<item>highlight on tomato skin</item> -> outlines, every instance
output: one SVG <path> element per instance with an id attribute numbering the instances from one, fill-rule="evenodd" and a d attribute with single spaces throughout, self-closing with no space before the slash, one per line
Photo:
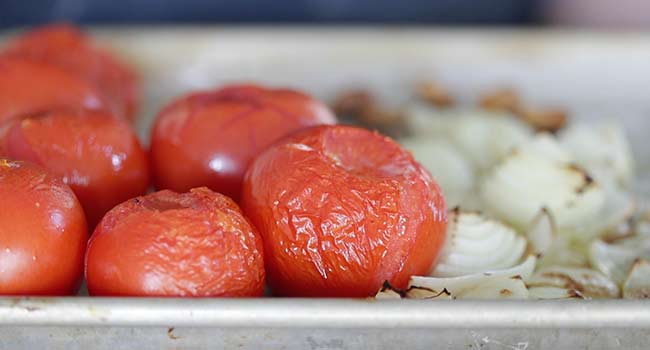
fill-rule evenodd
<path id="1" fill-rule="evenodd" d="M 83 270 L 83 260 L 88 234 L 83 211 L 72 190 L 57 177 L 50 174 L 40 167 L 29 163 L 0 159 L 0 295 L 74 295 L 80 286 Z"/>
<path id="2" fill-rule="evenodd" d="M 134 132 L 128 123 L 105 112 L 80 110 L 57 110 L 25 118 L 12 120 L 0 128 L 0 156 L 32 162 L 41 166 L 60 178 L 72 188 L 84 208 L 90 227 L 94 227 L 105 213 L 116 205 L 128 199 L 145 193 L 150 183 L 148 159 Z"/>
<path id="3" fill-rule="evenodd" d="M 163 109 L 157 117 L 151 135 L 151 155 L 156 189 L 171 189 L 177 191 L 186 191 L 194 187 L 205 186 L 231 197 L 237 202 L 240 197 L 242 180 L 246 169 L 253 158 L 277 139 L 303 128 L 315 125 L 336 123 L 336 118 L 324 104 L 302 93 L 287 89 L 274 89 L 253 85 L 233 85 L 214 90 L 197 92 L 180 98 Z"/>
<path id="4" fill-rule="evenodd" d="M 54 65 L 25 58 L 0 56 L 0 124 L 9 120 L 40 113 L 50 110 L 63 108 L 96 110 L 109 109 L 110 104 L 99 90 L 92 84 Z"/>
<path id="5" fill-rule="evenodd" d="M 110 211 L 96 228 L 89 243 L 86 259 L 86 277 L 90 295 L 113 296 L 177 296 L 200 297 L 251 297 L 263 295 L 264 277 L 263 249 L 261 239 L 254 228 L 242 214 L 238 206 L 229 198 L 206 188 L 196 188 L 187 193 L 177 193 L 167 190 L 157 192 L 126 201 Z"/>
<path id="6" fill-rule="evenodd" d="M 257 157 L 249 168 L 245 176 L 241 206 L 262 235 L 265 247 L 268 284 L 276 295 L 314 297 L 364 297 L 374 295 L 386 280 L 400 288 L 406 287 L 410 276 L 428 273 L 436 260 L 445 238 L 447 218 L 445 205 L 441 190 L 429 173 L 412 158 L 411 154 L 389 138 L 367 130 L 348 126 L 320 126 L 298 132 L 276 143 Z"/>
<path id="7" fill-rule="evenodd" d="M 130 120 L 134 119 L 139 99 L 139 79 L 134 70 L 109 52 L 97 47 L 93 39 L 78 28 L 67 24 L 53 24 L 35 28 L 26 32 L 13 39 L 2 54 L 14 57 L 24 58 L 54 65 L 82 79 L 96 87 L 109 103 L 109 111 L 118 116 L 125 117 Z"/>

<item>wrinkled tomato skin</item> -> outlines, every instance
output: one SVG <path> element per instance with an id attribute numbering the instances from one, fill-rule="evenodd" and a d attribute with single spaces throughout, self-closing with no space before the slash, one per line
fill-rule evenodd
<path id="1" fill-rule="evenodd" d="M 86 81 L 54 65 L 28 59 L 0 56 L 0 124 L 12 119 L 37 114 L 53 109 L 68 108 L 100 110 L 108 108 L 108 103 L 98 89 Z"/>
<path id="2" fill-rule="evenodd" d="M 244 211 L 259 230 L 265 245 L 267 275 L 269 284 L 275 294 L 285 296 L 320 297 L 367 297 L 375 294 L 386 280 L 398 288 L 406 288 L 410 275 L 428 274 L 444 242 L 447 218 L 444 200 L 440 189 L 429 173 L 416 162 L 410 154 L 389 138 L 367 130 L 346 126 L 320 126 L 301 131 L 278 142 L 257 157 L 248 170 L 244 182 L 242 205 Z"/>
<path id="3" fill-rule="evenodd" d="M 84 111 L 62 110 L 14 120 L 0 128 L 0 156 L 33 162 L 62 178 L 64 182 L 72 188 L 84 208 L 90 227 L 94 227 L 105 213 L 114 206 L 128 199 L 146 193 L 150 180 L 147 156 L 130 126 L 127 122 L 100 111 Z"/>
<path id="4" fill-rule="evenodd" d="M 77 28 L 66 24 L 55 24 L 37 28 L 23 34 L 10 42 L 4 53 L 9 56 L 26 58 L 55 65 L 95 86 L 110 104 L 109 109 L 114 115 L 125 117 L 132 120 L 135 115 L 139 98 L 139 79 L 133 69 L 109 53 L 96 47 L 92 39 Z"/>
<path id="5" fill-rule="evenodd" d="M 264 286 L 264 273 L 263 250 L 261 239 L 233 201 L 225 196 L 205 188 L 198 188 L 182 194 L 166 190 L 129 200 L 117 206 L 106 215 L 94 232 L 88 246 L 86 261 L 86 278 L 90 294 L 101 296 L 172 296 L 195 297 L 256 297 L 262 295 Z"/>
<path id="6" fill-rule="evenodd" d="M 57 177 L 49 174 L 38 166 L 22 162 L 0 159 L 0 295 L 68 295 L 75 294 L 79 287 L 83 271 L 83 260 L 88 234 L 83 211 L 73 192 Z"/>
<path id="7" fill-rule="evenodd" d="M 151 154 L 155 188 L 185 191 L 193 187 L 206 186 L 239 201 L 243 176 L 251 160 L 274 141 L 297 130 L 314 125 L 335 123 L 336 119 L 326 106 L 304 94 L 292 90 L 280 89 L 269 89 L 253 85 L 235 85 L 212 91 L 194 93 L 177 100 L 161 111 L 156 120 L 151 137 Z"/>

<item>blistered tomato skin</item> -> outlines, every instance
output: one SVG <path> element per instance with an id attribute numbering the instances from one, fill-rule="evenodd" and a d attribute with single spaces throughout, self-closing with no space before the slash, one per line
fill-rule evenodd
<path id="1" fill-rule="evenodd" d="M 88 235 L 83 210 L 71 190 L 57 177 L 49 174 L 35 165 L 22 162 L 0 159 L 0 295 L 68 295 L 76 293 L 81 281 L 83 270 L 83 259 Z"/>
<path id="2" fill-rule="evenodd" d="M 265 245 L 267 277 L 274 294 L 286 296 L 332 297 L 363 297 L 374 295 L 385 280 L 400 288 L 406 287 L 410 276 L 427 274 L 435 262 L 444 240 L 447 220 L 445 204 L 439 187 L 429 174 L 400 146 L 388 138 L 364 129 L 346 126 L 320 126 L 301 131 L 278 142 L 257 157 L 248 170 L 244 182 L 242 205 L 245 212 L 261 233 Z"/>
<path id="3" fill-rule="evenodd" d="M 237 201 L 240 197 L 243 176 L 251 160 L 274 141 L 297 130 L 314 125 L 335 123 L 336 119 L 326 106 L 304 94 L 292 90 L 280 89 L 269 89 L 252 85 L 235 85 L 216 90 L 196 93 L 177 100 L 160 112 L 153 127 L 151 139 L 151 152 L 155 186 L 159 189 L 171 189 L 177 191 L 186 191 L 192 187 L 205 186 L 229 196 Z"/>
<path id="4" fill-rule="evenodd" d="M 90 294 L 101 296 L 180 296 L 203 297 L 253 297 L 262 295 L 265 275 L 261 239 L 233 201 L 206 188 L 198 188 L 182 194 L 166 190 L 129 200 L 116 207 L 105 216 L 93 234 L 89 244 L 86 259 L 86 278 Z"/>
<path id="5" fill-rule="evenodd" d="M 145 193 L 150 181 L 147 156 L 128 123 L 105 112 L 62 110 L 14 120 L 0 128 L 0 156 L 33 162 L 42 166 L 52 173 L 61 177 L 73 190 L 84 208 L 90 227 L 94 227 L 105 213 L 114 206 L 128 199 Z"/>
<path id="6" fill-rule="evenodd" d="M 66 108 L 107 109 L 108 103 L 98 89 L 86 81 L 54 65 L 28 59 L 9 57 L 0 57 L 0 124 L 8 120 L 36 114 L 46 111 L 59 108 Z"/>
<path id="7" fill-rule="evenodd" d="M 132 69 L 109 53 L 96 47 L 92 39 L 74 26 L 61 24 L 40 27 L 23 34 L 10 42 L 4 54 L 16 57 L 26 58 L 55 65 L 95 86 L 102 94 L 109 103 L 108 110 L 115 115 L 133 119 L 135 115 L 139 98 L 139 79 Z"/>

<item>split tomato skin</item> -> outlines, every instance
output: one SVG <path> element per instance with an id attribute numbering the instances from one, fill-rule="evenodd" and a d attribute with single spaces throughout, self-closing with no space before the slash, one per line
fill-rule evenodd
<path id="1" fill-rule="evenodd" d="M 128 199 L 145 193 L 150 183 L 148 159 L 135 134 L 128 123 L 105 112 L 81 110 L 59 110 L 25 118 L 13 120 L 0 128 L 0 156 L 32 162 L 41 166 L 60 178 L 72 188 L 85 210 L 90 227 L 94 227 L 105 213 L 116 205 Z"/>
<path id="2" fill-rule="evenodd" d="M 335 123 L 336 119 L 325 105 L 300 92 L 286 89 L 270 89 L 253 85 L 234 85 L 215 90 L 195 93 L 181 98 L 162 110 L 156 119 L 151 136 L 151 154 L 155 188 L 186 191 L 193 187 L 206 186 L 239 201 L 243 176 L 252 159 L 277 139 L 303 128 L 314 125 Z"/>
<path id="3" fill-rule="evenodd" d="M 83 260 L 88 234 L 83 211 L 72 190 L 57 177 L 48 173 L 43 169 L 33 164 L 23 162 L 0 159 L 0 295 L 74 295 L 80 286 L 83 271 Z"/>
<path id="4" fill-rule="evenodd" d="M 405 288 L 411 275 L 422 275 L 430 271 L 444 242 L 447 218 L 445 205 L 441 190 L 428 172 L 414 160 L 410 154 L 389 138 L 367 130 L 348 126 L 321 126 L 298 132 L 278 142 L 257 157 L 248 170 L 244 181 L 242 207 L 262 235 L 265 247 L 268 282 L 274 293 L 283 296 L 326 297 L 367 297 L 375 294 L 386 280 L 398 288 Z"/>
<path id="5" fill-rule="evenodd" d="M 90 83 L 54 65 L 29 59 L 13 57 L 0 56 L 0 124 L 9 120 L 32 115 L 55 109 L 66 108 L 97 110 L 109 108 L 109 104 L 98 89 Z"/>
<path id="6" fill-rule="evenodd" d="M 86 278 L 90 294 L 98 296 L 172 296 L 195 297 L 258 297 L 263 293 L 265 275 L 262 240 L 233 201 L 227 197 L 206 188 L 198 188 L 181 194 L 166 190 L 129 200 L 117 206 L 106 215 L 95 230 L 89 243 L 86 259 Z"/>
<path id="7" fill-rule="evenodd" d="M 84 80 L 95 87 L 108 102 L 107 110 L 118 116 L 133 120 L 136 112 L 140 94 L 139 89 L 139 78 L 133 69 L 108 52 L 97 47 L 92 39 L 78 28 L 67 24 L 54 24 L 39 27 L 22 34 L 9 43 L 4 53 L 6 55 L 22 58 L 54 65 Z"/>

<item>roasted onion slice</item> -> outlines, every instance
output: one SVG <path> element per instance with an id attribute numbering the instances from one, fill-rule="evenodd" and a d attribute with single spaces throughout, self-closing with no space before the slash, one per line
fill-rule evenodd
<path id="1" fill-rule="evenodd" d="M 582 229 L 597 218 L 605 202 L 605 193 L 589 174 L 571 162 L 571 158 L 550 135 L 540 135 L 530 142 L 511 153 L 486 176 L 479 188 L 486 210 L 494 216 L 523 230 L 529 225 L 542 208 L 546 208 L 553 216 L 560 232 L 569 232 L 573 234 L 587 236 Z"/>
<path id="2" fill-rule="evenodd" d="M 513 267 L 521 260 L 526 250 L 526 239 L 511 228 L 495 220 L 491 220 L 477 213 L 462 212 L 456 208 L 450 213 L 447 234 L 447 239 L 436 266 L 431 275 L 437 277 L 454 277 Z"/>

